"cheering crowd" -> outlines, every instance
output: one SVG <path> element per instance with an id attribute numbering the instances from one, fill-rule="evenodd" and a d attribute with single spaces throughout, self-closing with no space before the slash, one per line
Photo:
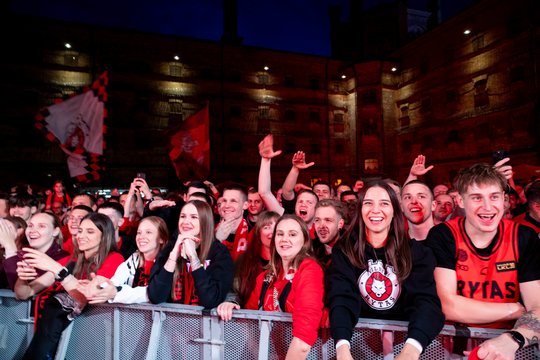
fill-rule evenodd
<path id="1" fill-rule="evenodd" d="M 408 321 L 407 339 L 396 359 L 418 359 L 446 322 L 471 326 L 507 329 L 502 335 L 486 341 L 472 352 L 480 359 L 514 359 L 517 349 L 538 343 L 540 332 L 540 180 L 532 179 L 528 184 L 515 185 L 508 157 L 492 164 L 477 164 L 461 170 L 451 184 L 438 184 L 432 189 L 419 179 L 432 169 L 421 154 L 417 157 L 403 186 L 391 179 L 358 181 L 353 186 L 341 183 L 336 189 L 321 180 L 311 188 L 297 182 L 301 171 L 314 165 L 306 162 L 306 153 L 294 153 L 291 169 L 278 192 L 271 192 L 271 160 L 282 153 L 274 150 L 271 134 L 259 143 L 261 163 L 257 186 L 191 181 L 179 192 L 162 193 L 159 189 L 152 189 L 143 177 L 136 177 L 126 193 L 106 199 L 85 193 L 70 196 L 59 181 L 46 196 L 36 196 L 30 187 L 17 187 L 8 195 L 0 195 L 0 288 L 12 289 L 20 300 L 36 297 L 35 333 L 24 359 L 53 359 L 63 330 L 93 303 L 178 303 L 214 308 L 225 322 L 231 319 L 237 309 L 291 312 L 293 337 L 287 352 L 287 359 L 305 359 L 317 339 L 320 327 L 330 327 L 338 359 L 351 359 L 351 340 L 353 329 L 359 318 L 369 318 Z"/>

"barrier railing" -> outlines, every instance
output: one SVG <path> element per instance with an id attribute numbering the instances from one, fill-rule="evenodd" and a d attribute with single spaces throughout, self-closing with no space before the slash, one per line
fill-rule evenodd
<path id="1" fill-rule="evenodd" d="M 292 338 L 291 315 L 287 314 L 245 310 L 235 311 L 233 321 L 226 322 L 220 321 L 214 310 L 208 311 L 201 307 L 170 304 L 151 305 L 147 304 L 129 305 L 106 304 L 92 307 L 76 319 L 64 333 L 57 354 L 57 359 L 212 359 L 242 360 L 261 359 L 283 359 Z M 390 360 L 400 351 L 404 343 L 407 329 L 406 322 L 363 319 L 358 322 L 351 341 L 353 358 L 365 360 Z M 0 290 L 0 359 L 20 359 L 32 337 L 33 325 L 31 301 L 16 301 L 12 292 Z M 447 325 L 422 355 L 420 359 L 431 360 L 463 359 L 452 353 L 452 346 L 465 334 L 469 337 L 469 349 L 485 340 L 501 334 L 500 330 L 477 328 L 458 329 Z M 311 350 L 308 359 L 335 359 L 335 348 L 328 329 L 322 329 L 318 340 Z M 540 358 L 537 348 L 527 347 L 518 352 L 516 360 L 535 360 Z"/>

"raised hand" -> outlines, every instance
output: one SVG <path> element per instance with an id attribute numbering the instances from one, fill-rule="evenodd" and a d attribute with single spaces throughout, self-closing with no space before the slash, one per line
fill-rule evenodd
<path id="1" fill-rule="evenodd" d="M 276 156 L 280 155 L 282 152 L 281 150 L 275 151 L 274 152 L 273 145 L 273 135 L 269 134 L 259 143 L 259 153 L 262 158 L 271 159 Z"/>
<path id="2" fill-rule="evenodd" d="M 410 170 L 410 174 L 416 176 L 421 176 L 432 170 L 434 166 L 432 165 L 426 168 L 425 166 L 426 162 L 426 159 L 424 155 L 418 155 L 415 159 L 412 166 Z"/>
<path id="3" fill-rule="evenodd" d="M 302 151 L 297 151 L 293 156 L 292 161 L 292 165 L 298 169 L 306 169 L 314 165 L 315 164 L 314 162 L 306 163 L 305 158 L 305 153 Z"/>
<path id="4" fill-rule="evenodd" d="M 512 179 L 513 177 L 513 172 L 512 167 L 510 164 L 506 164 L 511 160 L 509 159 L 511 158 L 507 157 L 503 159 L 494 164 L 494 168 L 500 173 L 508 180 Z"/>

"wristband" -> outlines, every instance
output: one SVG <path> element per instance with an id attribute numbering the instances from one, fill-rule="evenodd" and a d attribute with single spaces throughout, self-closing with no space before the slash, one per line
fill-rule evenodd
<path id="1" fill-rule="evenodd" d="M 511 331 L 507 331 L 503 332 L 506 333 L 510 335 L 513 341 L 514 341 L 519 345 L 518 350 L 523 348 L 525 344 L 525 339 L 523 335 L 519 332 L 514 330 L 509 330 Z"/>
<path id="2" fill-rule="evenodd" d="M 65 267 L 64 267 L 56 274 L 55 275 L 55 280 L 61 282 L 67 278 L 70 274 L 69 270 Z"/>
<path id="3" fill-rule="evenodd" d="M 350 342 L 348 340 L 342 339 L 338 341 L 335 346 L 336 350 L 341 346 L 344 345 L 348 345 L 346 346 L 350 349 L 351 347 Z"/>
<path id="4" fill-rule="evenodd" d="M 409 344 L 414 347 L 421 353 L 423 352 L 423 348 L 421 344 L 415 339 L 411 338 L 407 338 L 406 342 L 404 343 Z"/>
<path id="5" fill-rule="evenodd" d="M 191 271 L 194 271 L 200 268 L 202 265 L 199 259 L 197 257 L 196 259 L 192 259 L 190 262 L 191 266 Z"/>

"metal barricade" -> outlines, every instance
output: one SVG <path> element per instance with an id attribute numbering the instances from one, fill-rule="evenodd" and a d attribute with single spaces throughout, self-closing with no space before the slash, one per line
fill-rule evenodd
<path id="1" fill-rule="evenodd" d="M 129 305 L 105 304 L 90 307 L 72 323 L 72 327 L 64 332 L 57 354 L 57 359 L 123 359 L 202 359 L 221 360 L 284 359 L 292 336 L 292 319 L 290 314 L 243 310 L 235 311 L 233 321 L 223 322 L 217 316 L 215 310 L 207 311 L 201 307 L 171 304 L 152 305 L 148 304 Z M 363 319 L 358 322 L 351 341 L 353 358 L 365 360 L 390 360 L 400 351 L 406 338 L 407 326 L 406 322 Z M 32 330 L 31 307 L 29 301 L 17 301 L 10 291 L 0 291 L 0 359 L 20 359 L 30 339 Z M 452 353 L 453 344 L 462 330 L 446 325 L 440 334 L 425 350 L 420 359 L 429 360 L 446 360 L 463 358 Z M 321 329 L 319 338 L 309 353 L 308 359 L 315 360 L 335 359 L 335 347 L 327 329 Z M 469 348 L 500 334 L 501 330 L 475 328 L 467 328 L 466 332 L 469 337 Z M 516 360 L 540 360 L 536 347 L 527 347 L 517 353 Z"/>

